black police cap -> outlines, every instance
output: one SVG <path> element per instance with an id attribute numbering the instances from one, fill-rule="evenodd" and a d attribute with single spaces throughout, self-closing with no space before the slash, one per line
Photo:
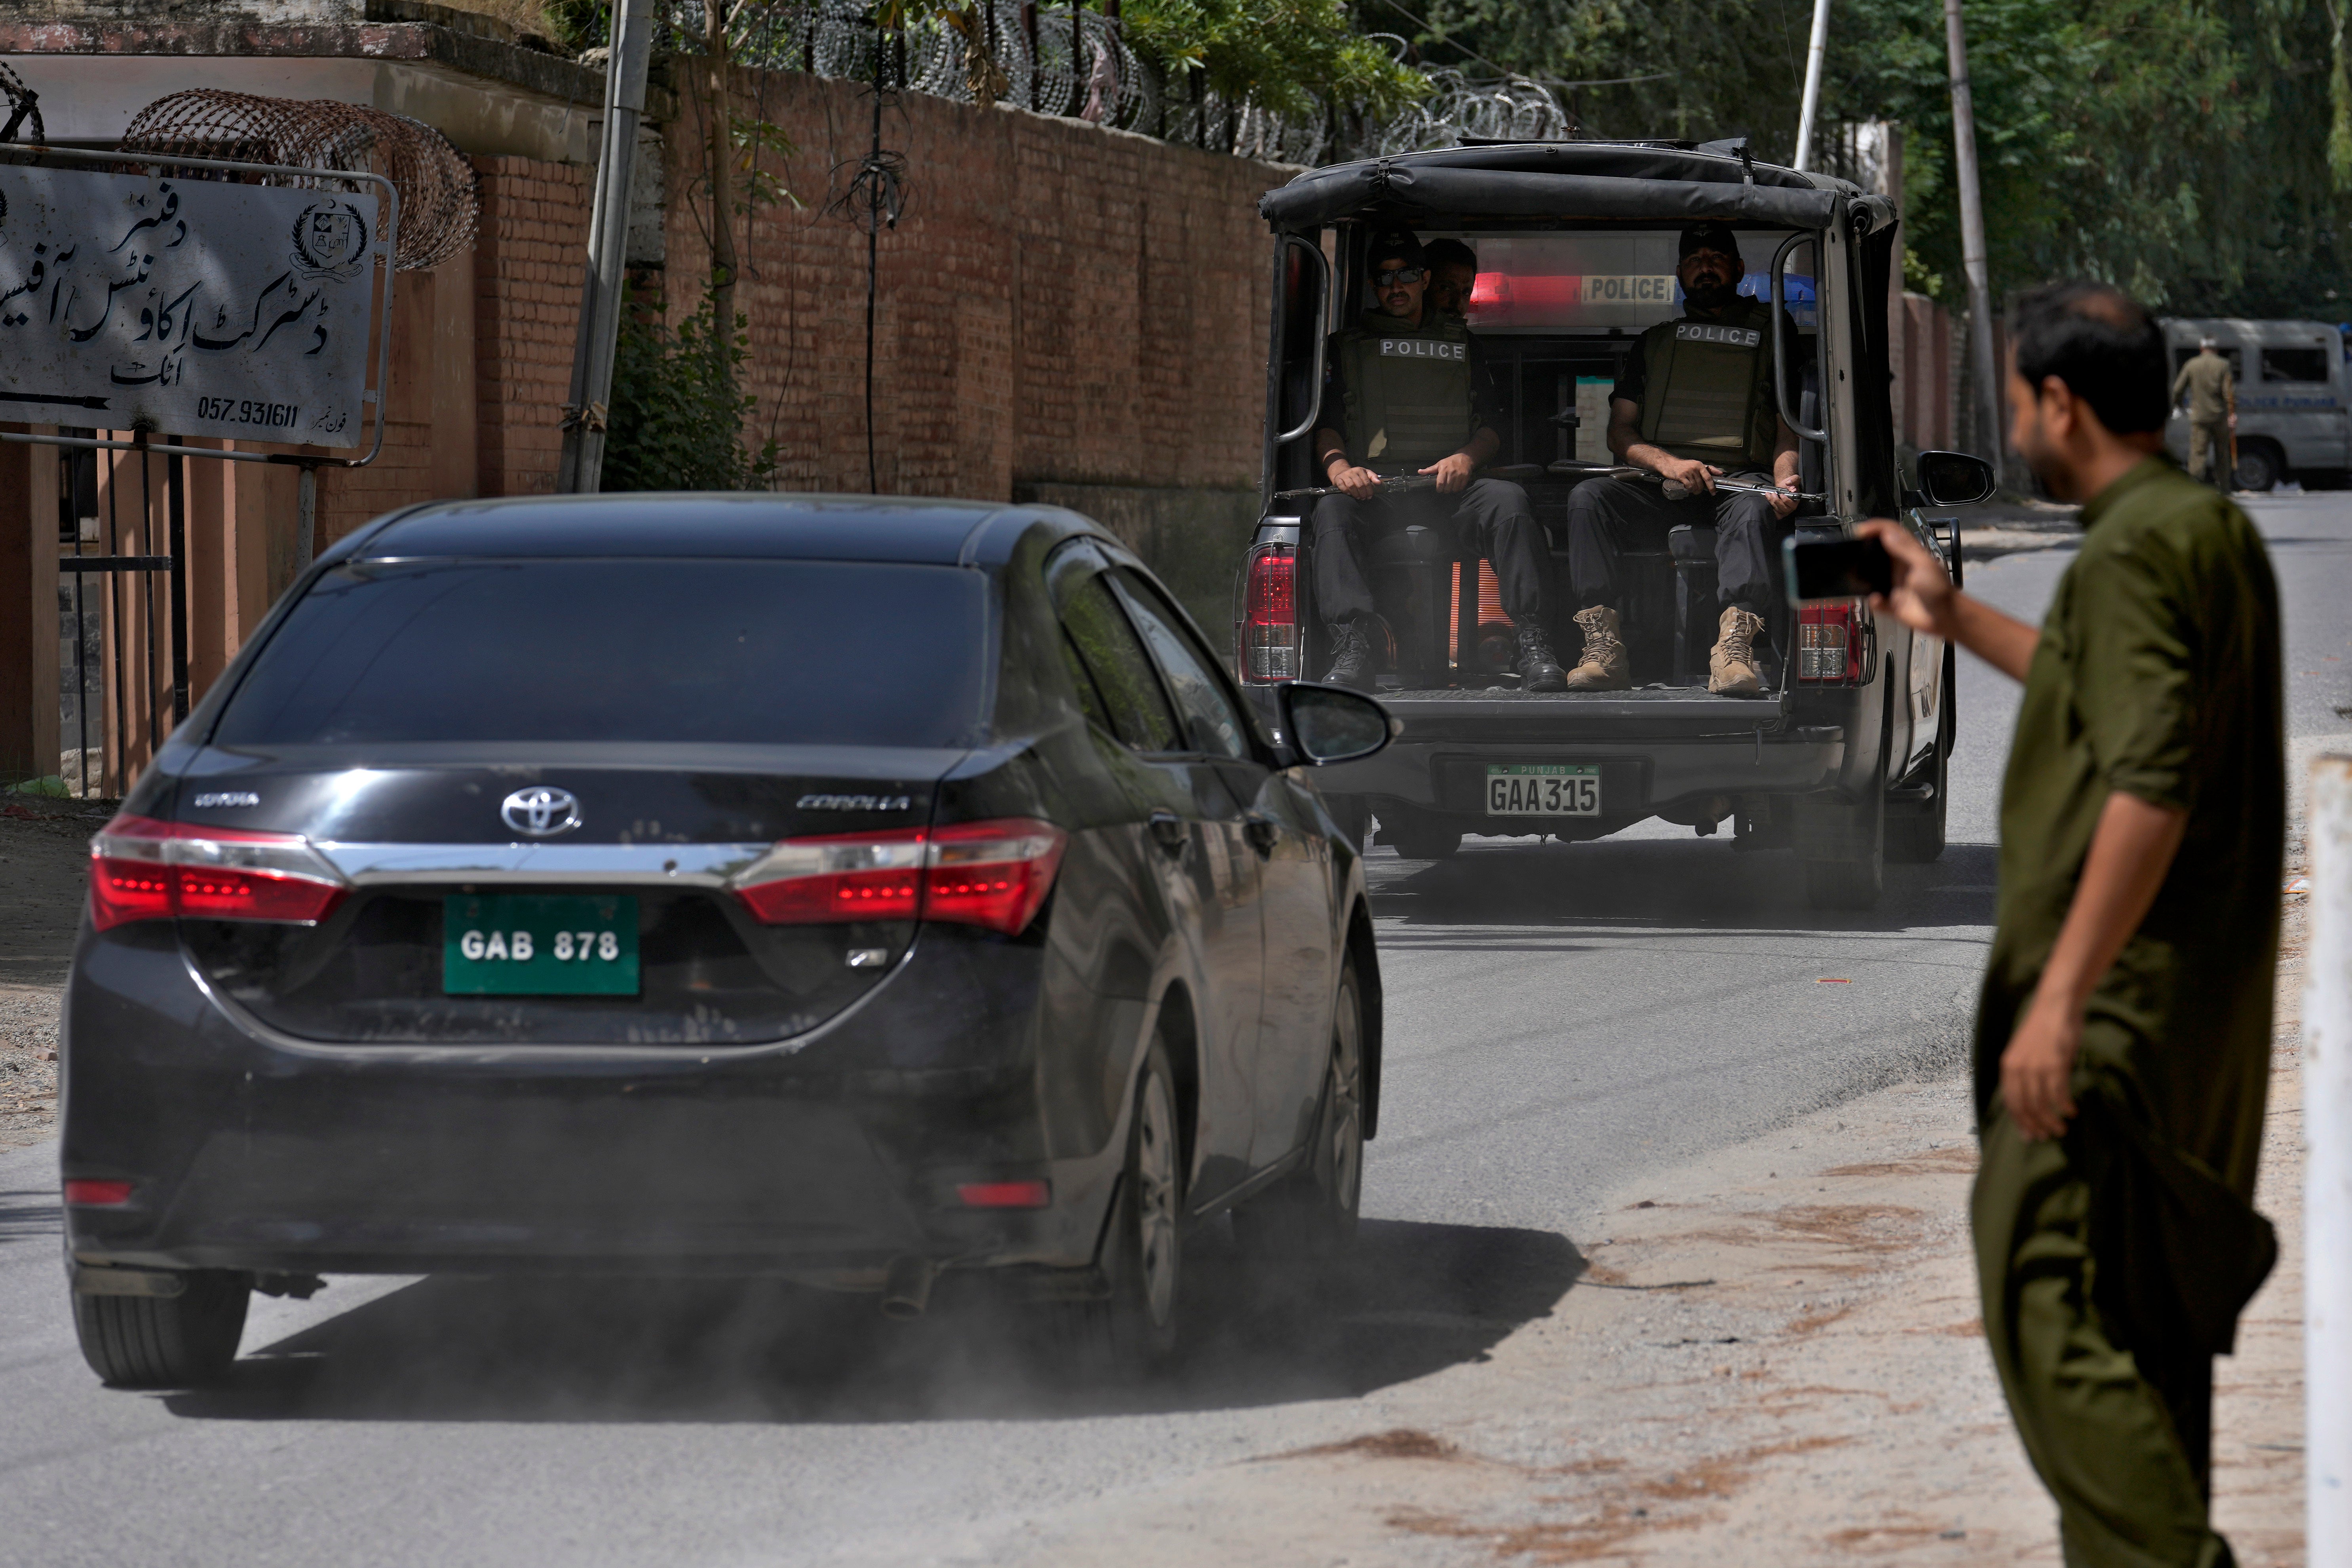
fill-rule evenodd
<path id="1" fill-rule="evenodd" d="M 1423 266 L 1425 259 L 1423 247 L 1412 232 L 1405 229 L 1379 231 L 1373 236 L 1366 254 L 1367 262 L 1375 265 L 1384 261 L 1397 260 L 1407 266 Z"/>
<path id="2" fill-rule="evenodd" d="M 1701 250 L 1713 250 L 1739 260 L 1741 253 L 1735 233 L 1728 225 L 1718 220 L 1692 225 L 1683 229 L 1680 235 L 1677 256 L 1678 262 Z"/>

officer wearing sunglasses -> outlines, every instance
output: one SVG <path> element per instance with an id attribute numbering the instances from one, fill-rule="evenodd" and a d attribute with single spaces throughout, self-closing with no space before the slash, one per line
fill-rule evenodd
<path id="1" fill-rule="evenodd" d="M 1365 542 L 1372 534 L 1420 524 L 1443 530 L 1494 563 L 1505 612 L 1514 624 L 1522 689 L 1565 690 L 1565 677 L 1549 644 L 1550 575 L 1548 542 L 1521 486 L 1475 474 L 1501 449 L 1484 393 L 1488 385 L 1475 342 L 1460 317 L 1428 305 L 1428 259 L 1414 235 L 1397 229 L 1374 236 L 1367 249 L 1368 270 L 1377 305 L 1335 340 L 1323 410 L 1340 413 L 1343 428 L 1319 428 L 1315 435 L 1318 467 L 1339 493 L 1320 498 L 1313 514 L 1315 594 L 1336 656 L 1324 679 L 1369 690 L 1373 683 L 1373 599 L 1365 565 Z M 1435 489 L 1383 493 L 1383 479 L 1415 474 L 1434 476 Z"/>

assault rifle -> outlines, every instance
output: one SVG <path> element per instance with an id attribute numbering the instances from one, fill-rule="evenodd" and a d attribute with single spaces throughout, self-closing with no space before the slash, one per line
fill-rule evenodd
<path id="1" fill-rule="evenodd" d="M 1564 459 L 1550 463 L 1547 471 L 1531 465 L 1516 465 L 1486 470 L 1486 476 L 1517 480 L 1540 477 L 1546 471 L 1555 478 L 1608 477 L 1660 485 L 1668 500 L 1682 500 L 1694 493 L 1688 487 L 1645 468 L 1625 465 L 1612 466 Z M 1792 492 L 1800 501 L 1820 501 L 1826 499 L 1819 494 L 1780 491 L 1776 487 L 1734 477 L 1717 476 L 1715 489 L 1725 493 L 1770 496 Z M 1436 482 L 1435 476 L 1414 474 L 1382 478 L 1378 493 L 1400 493 L 1433 489 Z M 1276 492 L 1275 500 L 1309 500 L 1344 493 L 1336 485 L 1288 489 Z"/>
<path id="2" fill-rule="evenodd" d="M 1433 489 L 1437 479 L 1433 475 L 1412 475 L 1383 477 L 1379 487 L 1380 493 L 1396 493 Z M 1279 500 L 1315 499 L 1346 493 L 1335 486 L 1300 488 L 1276 492 L 1274 499 Z"/>
<path id="3" fill-rule="evenodd" d="M 1549 465 L 1549 471 L 1555 476 L 1609 477 L 1658 484 L 1669 500 L 1684 500 L 1695 493 L 1689 487 L 1643 468 L 1593 464 L 1565 458 Z M 1793 493 L 1800 501 L 1822 501 L 1825 497 L 1812 493 L 1782 491 L 1776 487 L 1739 478 L 1718 475 L 1714 481 L 1716 490 L 1725 493 L 1770 496 Z"/>

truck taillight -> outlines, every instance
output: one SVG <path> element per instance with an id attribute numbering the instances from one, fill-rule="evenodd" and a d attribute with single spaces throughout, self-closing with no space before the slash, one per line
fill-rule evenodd
<path id="1" fill-rule="evenodd" d="M 787 839 L 734 879 L 730 886 L 754 918 L 767 924 L 803 924 L 873 921 L 923 921 L 978 925 L 1011 935 L 1024 930 L 1049 893 L 1067 839 L 1062 829 L 1034 818 L 1006 818 L 948 826 Z"/>
<path id="2" fill-rule="evenodd" d="M 341 873 L 299 835 L 232 830 L 123 815 L 111 819 L 91 840 L 90 910 L 93 927 L 100 931 L 131 921 L 182 918 L 315 924 L 331 912 L 351 889 Z"/>
<path id="3" fill-rule="evenodd" d="M 1853 604 L 1801 605 L 1796 628 L 1796 679 L 1801 682 L 1820 684 L 1857 684 L 1863 679 L 1864 658 L 1864 630 Z"/>
<path id="4" fill-rule="evenodd" d="M 1300 677 L 1300 638 L 1296 612 L 1295 583 L 1296 548 L 1289 544 L 1268 544 L 1254 548 L 1247 563 L 1241 643 L 1244 679 L 1261 684 L 1293 679 Z"/>

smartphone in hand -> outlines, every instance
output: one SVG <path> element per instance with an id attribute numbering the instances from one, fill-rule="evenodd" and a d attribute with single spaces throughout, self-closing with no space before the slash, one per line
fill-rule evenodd
<path id="1" fill-rule="evenodd" d="M 1893 584 L 1892 561 L 1883 543 L 1875 538 L 1803 540 L 1792 537 L 1784 542 L 1785 581 L 1789 598 L 1793 605 L 1846 600 L 1891 592 Z"/>

